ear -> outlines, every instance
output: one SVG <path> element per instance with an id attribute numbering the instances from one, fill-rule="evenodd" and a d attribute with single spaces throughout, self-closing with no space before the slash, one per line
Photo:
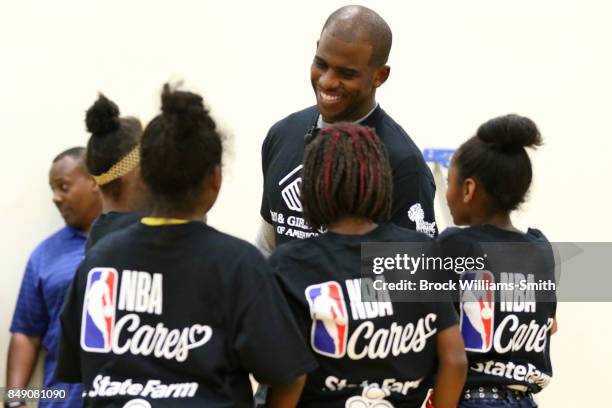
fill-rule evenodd
<path id="1" fill-rule="evenodd" d="M 93 177 L 94 176 L 89 176 L 90 183 L 92 184 L 92 191 L 96 192 L 100 192 L 100 190 L 99 185 L 98 185 Z"/>
<path id="2" fill-rule="evenodd" d="M 210 186 L 214 191 L 218 193 L 220 190 L 222 182 L 222 174 L 221 165 L 217 165 L 213 171 L 213 172 L 210 177 Z"/>
<path id="3" fill-rule="evenodd" d="M 464 203 L 467 204 L 471 202 L 474 198 L 476 189 L 476 181 L 472 178 L 469 177 L 464 180 L 462 188 L 462 198 Z"/>
<path id="4" fill-rule="evenodd" d="M 377 88 L 384 84 L 388 78 L 390 74 L 390 68 L 388 65 L 384 65 L 379 68 L 376 71 L 374 75 L 374 87 Z"/>

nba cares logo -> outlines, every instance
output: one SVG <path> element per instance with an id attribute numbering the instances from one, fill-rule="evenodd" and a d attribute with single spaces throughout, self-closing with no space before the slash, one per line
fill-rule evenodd
<path id="1" fill-rule="evenodd" d="M 116 270 L 112 268 L 94 268 L 89 273 L 87 279 L 87 284 L 84 298 L 80 341 L 82 349 L 86 351 L 93 352 L 108 353 L 111 349 L 111 345 L 115 321 L 117 285 L 118 279 L 118 274 Z"/>
<path id="2" fill-rule="evenodd" d="M 305 291 L 306 298 L 309 304 L 312 321 L 311 334 L 311 345 L 314 351 L 323 355 L 334 358 L 340 358 L 344 356 L 346 352 L 348 325 L 348 320 L 347 309 L 342 290 L 340 284 L 334 281 L 327 282 L 308 286 Z"/>
<path id="3" fill-rule="evenodd" d="M 464 341 L 466 350 L 474 352 L 488 352 L 492 347 L 494 331 L 494 290 L 489 286 L 494 283 L 493 274 L 489 271 L 483 270 L 466 272 L 461 276 L 463 289 L 462 293 L 460 313 L 460 328 Z"/>

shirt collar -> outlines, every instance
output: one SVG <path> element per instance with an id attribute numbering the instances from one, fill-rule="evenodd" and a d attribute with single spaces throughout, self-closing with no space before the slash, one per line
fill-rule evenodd
<path id="1" fill-rule="evenodd" d="M 87 239 L 87 234 L 86 234 L 79 230 L 75 228 L 68 225 L 67 224 L 64 228 L 67 234 L 70 238 L 78 238 Z"/>
<path id="2" fill-rule="evenodd" d="M 378 108 L 379 104 L 377 103 L 376 103 L 373 109 L 370 110 L 366 115 L 359 119 L 351 123 L 358 124 L 359 124 L 364 121 Z M 330 124 L 324 121 L 321 114 L 318 115 L 317 124 L 317 128 L 322 128 L 330 126 Z"/>

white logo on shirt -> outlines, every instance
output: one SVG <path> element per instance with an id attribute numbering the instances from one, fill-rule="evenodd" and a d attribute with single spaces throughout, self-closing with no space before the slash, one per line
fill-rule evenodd
<path id="1" fill-rule="evenodd" d="M 412 205 L 408 211 L 408 218 L 416 224 L 416 231 L 424 233 L 433 238 L 435 235 L 435 222 L 428 222 L 424 220 L 425 214 L 420 203 L 415 203 L 417 204 Z"/>
<path id="2" fill-rule="evenodd" d="M 348 399 L 345 404 L 345 408 L 393 408 L 394 406 L 390 402 L 385 400 L 384 398 L 390 395 L 390 392 L 386 389 L 375 386 L 369 386 L 364 388 L 361 396 L 354 396 Z"/>
<path id="3" fill-rule="evenodd" d="M 128 401 L 124 406 L 123 404 L 123 408 L 152 408 L 152 406 L 147 400 L 141 399 L 135 399 Z"/>
<path id="4" fill-rule="evenodd" d="M 117 355 L 128 353 L 135 355 L 149 356 L 182 362 L 187 359 L 191 350 L 205 345 L 212 338 L 213 330 L 210 326 L 196 323 L 182 328 L 169 328 L 161 321 L 157 321 L 152 325 L 142 323 L 140 315 L 145 314 L 163 316 L 163 274 L 140 271 L 123 270 L 122 274 L 118 305 L 114 303 L 114 296 L 101 296 L 111 283 L 115 289 L 117 272 L 114 268 L 112 274 L 99 268 L 93 268 L 88 279 L 91 283 L 86 290 L 84 304 L 84 323 L 81 328 L 81 346 L 83 350 L 92 352 L 105 353 L 111 352 Z M 96 335 L 104 341 L 104 347 L 90 347 Z M 116 320 L 116 310 L 131 312 Z M 88 322 L 100 314 L 100 320 L 95 327 Z M 105 336 L 101 336 L 98 326 L 108 329 Z M 96 315 L 93 311 L 100 312 Z"/>
<path id="5" fill-rule="evenodd" d="M 118 380 L 114 380 L 109 376 L 104 376 L 99 374 L 93 380 L 90 389 L 84 390 L 83 397 L 95 398 L 100 397 L 105 398 L 119 396 L 143 397 L 153 399 L 178 398 L 191 398 L 195 396 L 199 386 L 197 382 L 171 383 L 163 383 L 159 380 L 153 379 L 147 379 L 145 383 L 135 382 L 130 378 Z M 152 406 L 147 401 L 139 398 L 135 398 L 127 402 L 123 407 L 138 408 L 143 408 Z"/>
<path id="6" fill-rule="evenodd" d="M 285 203 L 289 209 L 295 211 L 302 212 L 302 205 L 300 199 L 300 188 L 302 180 L 301 177 L 298 177 L 284 187 L 281 194 Z M 299 172 L 304 165 L 300 164 L 283 178 L 278 184 L 280 186 L 288 180 L 294 175 Z"/>

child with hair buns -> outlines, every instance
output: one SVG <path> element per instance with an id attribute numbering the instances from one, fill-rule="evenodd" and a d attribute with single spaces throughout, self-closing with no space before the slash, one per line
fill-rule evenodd
<path id="1" fill-rule="evenodd" d="M 62 314 L 62 337 L 57 377 L 65 380 L 83 382 L 85 406 L 113 407 L 253 407 L 253 399 L 249 373 L 262 383 L 270 384 L 269 407 L 294 407 L 304 384 L 305 374 L 316 365 L 262 256 L 252 245 L 216 230 L 201 221 L 216 201 L 221 185 L 222 138 L 201 97 L 195 93 L 173 90 L 166 84 L 162 94 L 162 112 L 146 126 L 140 146 L 142 178 L 150 193 L 151 215 L 137 223 L 108 235 L 92 247 L 79 269 Z"/>
<path id="2" fill-rule="evenodd" d="M 536 229 L 520 230 L 514 226 L 510 215 L 524 201 L 532 180 L 532 167 L 526 148 L 542 145 L 542 139 L 536 124 L 528 118 L 516 115 L 507 115 L 492 119 L 481 125 L 475 135 L 460 146 L 453 157 L 449 171 L 447 201 L 455 224 L 468 228 L 449 228 L 440 235 L 438 240 L 445 254 L 455 256 L 483 257 L 486 266 L 481 270 L 467 271 L 461 275 L 461 281 L 487 283 L 486 288 L 463 291 L 460 301 L 460 325 L 469 361 L 468 377 L 459 407 L 536 407 L 533 396 L 548 384 L 552 375 L 550 356 L 550 337 L 556 329 L 555 319 L 556 299 L 554 291 L 524 289 L 496 290 L 489 284 L 548 281 L 554 281 L 554 260 L 550 245 L 543 233 Z"/>
<path id="3" fill-rule="evenodd" d="M 86 113 L 86 126 L 91 135 L 88 141 L 85 160 L 88 170 L 93 176 L 100 189 L 102 196 L 102 212 L 93 225 L 87 240 L 86 249 L 88 250 L 105 235 L 139 221 L 146 206 L 146 197 L 145 188 L 141 180 L 139 168 L 140 156 L 140 141 L 142 134 L 142 126 L 139 120 L 133 117 L 119 117 L 120 112 L 118 106 L 104 95 L 100 94 L 98 98 Z"/>

